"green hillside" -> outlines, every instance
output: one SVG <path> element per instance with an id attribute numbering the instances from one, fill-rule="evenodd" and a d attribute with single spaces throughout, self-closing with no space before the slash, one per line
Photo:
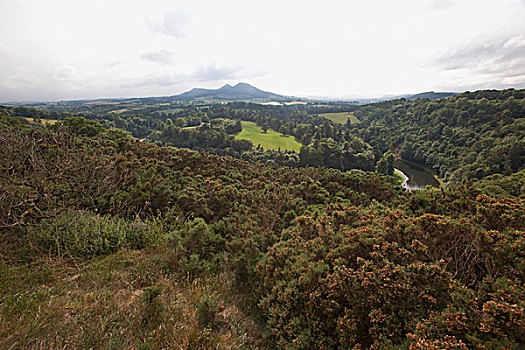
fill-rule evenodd
<path id="1" fill-rule="evenodd" d="M 291 136 L 287 136 L 270 129 L 269 128 L 265 134 L 262 129 L 253 122 L 242 121 L 242 126 L 243 130 L 235 136 L 238 139 L 243 139 L 252 141 L 255 147 L 259 145 L 264 149 L 271 149 L 275 150 L 279 149 L 299 152 L 301 148 L 301 144 L 295 140 L 295 137 Z"/>
<path id="2" fill-rule="evenodd" d="M 495 174 L 509 175 L 525 168 L 525 90 L 508 89 L 503 91 L 489 90 L 462 93 L 454 96 L 433 101 L 418 99 L 412 101 L 403 99 L 368 105 L 358 109 L 355 113 L 360 123 L 351 129 L 357 135 L 361 137 L 381 153 L 394 150 L 401 158 L 425 165 L 432 169 L 447 182 L 457 182 L 468 179 L 478 179 Z"/>

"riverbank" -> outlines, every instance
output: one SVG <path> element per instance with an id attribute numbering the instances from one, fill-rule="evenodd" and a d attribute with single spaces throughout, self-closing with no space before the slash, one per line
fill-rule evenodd
<path id="1" fill-rule="evenodd" d="M 394 169 L 394 176 L 402 187 L 406 188 L 407 181 L 410 179 L 400 170 L 395 168 Z"/>

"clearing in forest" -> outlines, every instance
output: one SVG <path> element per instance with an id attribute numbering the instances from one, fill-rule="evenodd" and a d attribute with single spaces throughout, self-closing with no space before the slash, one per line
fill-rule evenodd
<path id="1" fill-rule="evenodd" d="M 277 132 L 271 129 L 267 129 L 267 133 L 263 133 L 263 130 L 253 122 L 241 121 L 243 130 L 235 136 L 238 139 L 242 139 L 251 140 L 255 146 L 260 145 L 264 150 L 271 149 L 276 150 L 280 148 L 282 150 L 291 150 L 299 152 L 301 145 L 293 136 L 288 136 Z"/>
<path id="2" fill-rule="evenodd" d="M 58 120 L 54 119 L 40 119 L 40 122 L 44 124 L 54 124 L 58 122 Z M 30 122 L 37 122 L 37 119 L 36 119 L 29 117 L 24 118 Z"/>
<path id="3" fill-rule="evenodd" d="M 360 121 L 355 116 L 353 112 L 339 112 L 337 113 L 327 113 L 319 114 L 319 116 L 321 116 L 334 122 L 344 124 L 346 123 L 349 118 L 352 124 L 358 123 Z"/>

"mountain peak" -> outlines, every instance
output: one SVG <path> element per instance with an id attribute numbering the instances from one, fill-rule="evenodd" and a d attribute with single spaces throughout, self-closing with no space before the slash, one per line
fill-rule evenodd
<path id="1" fill-rule="evenodd" d="M 233 86 L 226 84 L 218 89 L 212 89 L 194 88 L 189 91 L 176 96 L 176 98 L 187 99 L 211 99 L 233 101 L 243 101 L 257 99 L 282 99 L 283 96 L 261 90 L 247 83 L 241 82 Z"/>

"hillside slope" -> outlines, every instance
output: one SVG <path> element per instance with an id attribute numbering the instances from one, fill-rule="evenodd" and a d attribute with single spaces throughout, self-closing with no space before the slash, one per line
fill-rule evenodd
<path id="1" fill-rule="evenodd" d="M 283 96 L 269 92 L 263 91 L 246 83 L 239 83 L 234 86 L 227 84 L 218 89 L 212 89 L 194 88 L 189 91 L 172 97 L 179 99 L 211 99 L 220 100 L 239 101 L 255 99 L 275 99 L 279 100 L 284 98 Z"/>
<path id="2" fill-rule="evenodd" d="M 351 130 L 383 153 L 389 150 L 396 152 L 404 159 L 413 160 L 433 168 L 440 176 L 448 181 L 460 181 L 464 179 L 480 179 L 491 174 L 501 174 L 508 175 L 525 168 L 525 90 L 515 90 L 493 91 L 486 90 L 462 94 L 434 101 L 418 100 L 397 100 L 365 106 L 355 112 L 356 117 L 360 120 L 359 124 L 351 126 Z"/>
<path id="3" fill-rule="evenodd" d="M 411 99 L 410 100 L 419 98 L 433 100 L 450 97 L 457 95 L 459 93 L 449 92 L 440 92 L 428 91 L 430 92 L 425 92 L 412 95 L 408 96 L 407 99 Z"/>
<path id="4" fill-rule="evenodd" d="M 296 347 L 327 349 L 352 347 L 418 349 L 441 348 L 518 348 L 525 340 L 524 239 L 525 219 L 524 171 L 508 178 L 497 177 L 476 188 L 467 185 L 408 193 L 399 188 L 391 177 L 360 171 L 343 172 L 318 168 L 297 169 L 274 167 L 191 151 L 159 147 L 135 140 L 119 129 L 105 130 L 95 122 L 69 118 L 53 126 L 33 127 L 17 119 L 0 116 L 0 296 L 0 347 L 45 348 L 70 346 L 84 348 L 103 346 L 163 348 L 291 348 Z"/>

